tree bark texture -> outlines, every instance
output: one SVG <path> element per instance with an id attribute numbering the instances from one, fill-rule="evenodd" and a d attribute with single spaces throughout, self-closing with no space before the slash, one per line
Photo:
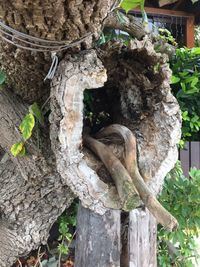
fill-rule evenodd
<path id="1" fill-rule="evenodd" d="M 68 186 L 61 181 L 61 178 L 55 169 L 54 158 L 49 156 L 50 150 L 46 154 L 48 161 L 41 152 L 35 145 L 34 140 L 27 145 L 28 155 L 24 157 L 12 158 L 9 151 L 11 145 L 19 140 L 20 136 L 18 127 L 26 108 L 17 98 L 12 96 L 8 90 L 5 89 L 0 91 L 0 114 L 1 126 L 0 130 L 1 142 L 1 149 L 3 148 L 5 154 L 2 158 L 0 164 L 0 180 L 1 184 L 0 193 L 0 212 L 1 216 L 0 225 L 0 238 L 1 242 L 0 255 L 0 266 L 5 267 L 9 267 L 17 257 L 37 248 L 41 243 L 45 244 L 48 237 L 50 228 L 57 218 L 71 202 L 74 197 L 73 193 L 69 190 Z"/>
<path id="2" fill-rule="evenodd" d="M 94 42 L 100 32 L 102 23 L 111 10 L 116 1 L 112 0 L 94 1 L 62 1 L 40 0 L 34 1 L 10 0 L 6 1 L 0 0 L 0 18 L 7 25 L 15 29 L 33 36 L 53 40 L 64 40 L 71 42 L 91 32 L 92 36 L 85 41 L 82 46 L 57 55 L 62 58 L 51 86 L 50 101 L 50 133 L 48 124 L 42 131 L 41 138 L 42 147 L 38 149 L 36 135 L 27 144 L 28 154 L 24 157 L 13 158 L 10 154 L 10 146 L 19 141 L 21 137 L 18 127 L 27 111 L 27 103 L 35 101 L 43 102 L 49 95 L 50 88 L 49 83 L 43 81 L 51 64 L 50 53 L 39 53 L 22 50 L 4 42 L 0 42 L 0 64 L 7 74 L 7 83 L 10 87 L 0 91 L 0 117 L 1 123 L 0 134 L 1 138 L 0 169 L 1 186 L 0 191 L 0 266 L 9 267 L 17 257 L 33 249 L 46 242 L 51 225 L 71 202 L 75 195 L 79 197 L 83 206 L 81 210 L 83 218 L 79 214 L 79 221 L 88 222 L 88 228 L 92 226 L 91 234 L 87 230 L 93 249 L 99 249 L 99 243 L 95 241 L 96 237 L 102 235 L 101 247 L 109 248 L 105 243 L 109 241 L 111 248 L 104 254 L 102 249 L 97 260 L 88 244 L 87 256 L 95 262 L 101 261 L 103 266 L 119 266 L 119 257 L 118 253 L 120 246 L 119 236 L 120 210 L 122 206 L 115 186 L 108 172 L 99 159 L 89 150 L 83 147 L 82 140 L 83 126 L 83 95 L 85 89 L 94 89 L 98 92 L 105 92 L 99 97 L 105 110 L 109 113 L 112 123 L 124 124 L 137 136 L 138 164 L 141 174 L 154 196 L 161 190 L 165 174 L 172 168 L 177 158 L 177 151 L 176 144 L 180 136 L 180 112 L 176 101 L 170 92 L 169 81 L 171 74 L 165 59 L 162 55 L 156 53 L 150 40 L 146 37 L 140 41 L 132 40 L 128 48 L 119 42 L 111 42 L 102 49 L 91 49 Z M 124 150 L 123 144 L 119 143 L 105 142 L 107 146 L 118 159 L 122 161 Z M 78 247 L 82 248 L 87 239 L 79 223 L 78 230 Z M 88 266 L 92 263 L 87 261 L 85 253 L 75 256 L 81 267 Z M 20 101 L 11 91 L 21 96 Z M 102 228 L 94 229 L 93 224 Z M 159 67 L 159 71 L 155 72 L 155 66 Z M 130 221 L 131 227 L 134 222 Z"/>
<path id="3" fill-rule="evenodd" d="M 0 266 L 10 266 L 17 257 L 38 247 L 41 243 L 45 243 L 48 237 L 49 230 L 51 226 L 62 212 L 71 202 L 74 197 L 74 195 L 56 171 L 55 160 L 50 147 L 51 146 L 47 132 L 48 128 L 44 130 L 45 134 L 41 136 L 44 149 L 38 151 L 36 136 L 27 144 L 28 156 L 21 158 L 13 158 L 10 154 L 10 146 L 20 140 L 21 136 L 18 128 L 22 119 L 28 110 L 28 106 L 8 92 L 13 91 L 19 95 L 22 99 L 29 103 L 36 101 L 43 103 L 49 95 L 50 85 L 48 81 L 44 83 L 44 79 L 51 65 L 51 57 L 50 53 L 41 53 L 26 51 L 18 48 L 1 40 L 0 45 L 0 64 L 7 74 L 7 84 L 10 87 L 0 91 L 0 113 L 1 127 L 0 134 L 1 138 L 0 145 L 0 174 L 1 183 L 0 196 L 1 223 L 0 238 L 1 242 L 0 259 Z M 102 1 L 43 1 L 6 1 L 0 0 L 0 19 L 7 25 L 14 29 L 33 36 L 55 41 L 66 40 L 67 43 L 80 38 L 87 33 L 91 32 L 92 36 L 84 43 L 85 47 L 90 47 L 92 43 L 97 37 L 101 27 L 102 22 L 110 11 L 115 1 L 108 0 Z M 73 51 L 79 51 L 79 47 Z M 59 57 L 64 56 L 60 52 Z"/>
<path id="4" fill-rule="evenodd" d="M 102 27 L 102 23 L 117 0 L 100 0 L 96 1 L 78 0 L 66 0 L 68 1 L 58 0 L 54 1 L 48 0 L 38 0 L 34 1 L 30 0 L 22 1 L 23 0 L 8 1 L 0 0 L 0 19 L 5 22 L 5 24 L 19 31 L 33 36 L 55 41 L 66 40 L 66 42 L 71 42 L 76 39 L 78 39 L 88 33 L 94 34 L 87 41 L 86 47 L 91 47 L 92 41 L 96 39 Z M 5 70 L 8 76 L 8 82 L 11 88 L 25 100 L 30 102 L 37 101 L 44 101 L 47 97 L 49 93 L 49 82 L 44 82 L 44 79 L 47 74 L 51 64 L 51 53 L 38 53 L 30 51 L 26 51 L 17 48 L 5 42 L 1 42 L 0 49 L 0 64 Z M 62 57 L 64 53 L 57 53 Z"/>
<path id="5" fill-rule="evenodd" d="M 163 57 L 155 52 L 151 43 L 147 38 L 142 41 L 133 41 L 129 48 L 122 48 L 121 44 L 117 44 L 98 52 L 99 56 L 103 62 L 105 67 L 103 67 L 94 50 L 82 53 L 77 57 L 66 58 L 61 64 L 56 76 L 52 84 L 51 99 L 51 137 L 52 147 L 56 157 L 58 171 L 63 179 L 67 181 L 73 192 L 78 195 L 84 207 L 89 208 L 102 215 L 109 208 L 122 208 L 115 187 L 106 183 L 99 177 L 95 171 L 98 167 L 98 161 L 93 160 L 91 153 L 87 152 L 83 158 L 84 149 L 81 149 L 82 140 L 83 118 L 83 93 L 85 89 L 100 88 L 96 90 L 102 90 L 105 81 L 108 80 L 105 86 L 105 92 L 108 103 L 114 102 L 112 106 L 109 106 L 111 116 L 114 123 L 121 123 L 133 131 L 136 135 L 138 147 L 138 164 L 142 177 L 146 180 L 150 190 L 155 196 L 161 189 L 165 175 L 173 166 L 178 156 L 177 151 L 176 144 L 180 136 L 180 117 L 179 108 L 175 99 L 170 92 L 169 81 L 171 73 Z M 159 73 L 153 73 L 153 66 L 158 63 L 160 64 L 160 68 Z M 93 171 L 86 163 L 93 167 Z"/>
<path id="6" fill-rule="evenodd" d="M 52 132 L 54 136 L 51 140 L 54 145 L 53 150 L 56 156 L 58 169 L 63 179 L 67 180 L 72 191 L 79 196 L 84 207 L 89 208 L 100 214 L 104 214 L 107 210 L 112 213 L 111 208 L 122 208 L 116 191 L 112 184 L 108 184 L 103 181 L 102 177 L 97 175 L 101 164 L 88 150 L 82 149 L 82 154 L 77 154 L 77 148 L 81 147 L 83 123 L 83 117 L 78 115 L 83 109 L 83 90 L 101 87 L 96 91 L 104 89 L 108 103 L 113 122 L 128 126 L 136 135 L 138 144 L 138 163 L 140 172 L 154 195 L 160 192 L 165 175 L 173 166 L 177 158 L 177 152 L 176 143 L 180 137 L 180 117 L 179 108 L 176 101 L 170 92 L 169 82 L 170 72 L 167 64 L 161 55 L 156 54 L 150 41 L 146 39 L 140 42 L 134 41 L 125 50 L 120 43 L 110 43 L 104 50 L 98 51 L 98 56 L 103 63 L 103 67 L 94 51 L 81 53 L 78 59 L 74 57 L 62 63 L 52 85 L 51 108 L 54 112 L 50 119 Z M 146 240 L 140 227 L 151 227 L 150 234 L 155 228 L 154 220 L 139 212 L 137 219 L 141 224 L 135 221 L 135 216 L 130 216 L 130 224 L 134 230 L 132 234 L 141 233 L 140 240 L 146 244 Z M 78 237 L 79 247 L 90 247 L 92 241 L 93 250 L 87 250 L 87 256 L 97 262 L 98 254 L 98 246 L 95 240 L 85 243 L 87 239 L 87 232 L 81 231 L 81 238 Z M 135 262 L 144 266 L 148 260 L 151 265 L 156 267 L 155 252 L 151 252 L 151 243 L 148 247 L 149 257 L 143 264 L 140 258 L 141 254 L 138 252 Z M 107 147 L 121 159 L 124 150 L 107 142 Z M 88 266 L 88 260 L 83 261 L 81 254 L 82 262 L 78 261 L 75 265 L 83 267 Z M 82 221 L 86 217 L 85 212 L 82 219 L 79 214 L 78 230 L 82 227 Z M 159 62 L 160 66 L 159 73 L 155 73 L 152 69 Z M 130 255 L 134 255 L 133 248 L 130 243 Z M 64 166 L 74 166 L 64 171 Z M 107 77 L 107 81 L 103 89 L 102 86 Z M 104 67 L 108 72 L 106 78 Z M 74 165 L 68 161 L 74 160 Z M 134 260 L 129 258 L 129 264 Z M 155 243 L 155 237 L 151 239 Z M 94 61 L 96 66 L 94 70 Z"/>

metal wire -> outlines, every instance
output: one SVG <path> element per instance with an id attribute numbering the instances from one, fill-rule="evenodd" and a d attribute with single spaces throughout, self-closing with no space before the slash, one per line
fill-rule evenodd
<path id="1" fill-rule="evenodd" d="M 52 52 L 51 54 L 52 62 L 51 66 L 48 72 L 48 73 L 44 79 L 45 82 L 47 79 L 51 79 L 49 80 L 53 79 L 54 76 L 58 65 L 58 58 L 56 54 L 56 52 Z"/>
<path id="2" fill-rule="evenodd" d="M 56 41 L 48 40 L 36 37 L 23 33 L 12 28 L 8 26 L 0 20 L 0 38 L 1 38 L 5 41 L 21 49 L 23 49 L 36 52 L 51 52 L 52 63 L 48 72 L 48 73 L 44 79 L 45 82 L 47 79 L 51 79 L 54 77 L 58 64 L 58 59 L 57 52 L 59 52 L 75 46 L 76 46 L 82 42 L 87 38 L 92 35 L 92 33 L 88 33 L 82 37 L 72 42 L 68 41 Z"/>
<path id="3" fill-rule="evenodd" d="M 12 28 L 1 21 L 0 22 L 0 37 L 7 42 L 16 46 L 22 49 L 24 49 L 39 52 L 49 52 L 47 51 L 53 52 L 57 52 L 62 51 L 75 46 L 82 42 L 83 41 L 88 37 L 92 35 L 92 33 L 88 33 L 80 38 L 72 42 L 66 40 L 64 41 L 55 41 L 39 38 L 23 33 Z"/>

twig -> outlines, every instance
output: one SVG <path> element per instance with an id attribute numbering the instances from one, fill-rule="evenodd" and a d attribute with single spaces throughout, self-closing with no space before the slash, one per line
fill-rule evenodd
<path id="1" fill-rule="evenodd" d="M 40 254 L 40 251 L 41 247 L 39 247 L 37 255 L 37 259 L 35 264 L 34 267 L 38 267 L 37 266 L 39 263 L 39 267 L 42 267 L 41 258 L 44 256 L 45 252 L 44 252 Z"/>
<path id="2" fill-rule="evenodd" d="M 58 261 L 58 267 L 62 266 L 61 265 L 61 258 L 62 254 L 60 250 Z M 62 242 L 63 244 L 63 241 Z"/>
<path id="3" fill-rule="evenodd" d="M 18 260 L 19 266 L 22 267 L 23 267 L 21 262 L 19 258 Z"/>

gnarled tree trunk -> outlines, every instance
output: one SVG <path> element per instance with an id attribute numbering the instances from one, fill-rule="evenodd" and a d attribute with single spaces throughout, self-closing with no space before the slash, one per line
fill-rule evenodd
<path id="1" fill-rule="evenodd" d="M 101 49 L 91 49 L 101 30 L 104 21 L 117 1 L 112 0 L 94 1 L 49 1 L 0 1 L 0 18 L 7 25 L 21 32 L 37 37 L 57 41 L 66 40 L 67 44 L 90 34 L 87 39 L 75 48 L 57 53 L 63 59 L 60 63 L 50 89 L 49 83 L 43 81 L 51 64 L 51 53 L 25 50 L 6 42 L 4 38 L 0 43 L 1 66 L 7 72 L 7 84 L 9 88 L 5 88 L 0 91 L 0 117 L 1 121 L 0 136 L 1 157 L 0 168 L 1 175 L 0 202 L 1 219 L 0 224 L 0 265 L 8 267 L 18 257 L 46 242 L 51 225 L 77 195 L 81 201 L 83 214 L 78 217 L 91 227 L 98 226 L 97 232 L 103 246 L 107 241 L 110 245 L 105 246 L 106 253 L 102 250 L 100 257 L 95 258 L 97 254 L 90 254 L 100 245 L 96 241 L 97 236 L 94 227 L 89 235 L 89 241 L 85 246 L 92 246 L 84 253 L 76 255 L 77 267 L 93 267 L 94 262 L 100 261 L 98 266 L 120 266 L 120 235 L 119 230 L 121 209 L 129 210 L 143 205 L 140 193 L 124 161 L 124 143 L 118 138 L 100 141 L 105 143 L 112 158 L 116 159 L 118 163 L 117 167 L 121 166 L 125 179 L 114 184 L 109 173 L 116 175 L 115 169 L 107 170 L 97 156 L 87 147 L 83 147 L 82 138 L 84 133 L 83 95 L 86 88 L 95 91 L 94 95 L 101 103 L 101 107 L 109 116 L 110 123 L 121 124 L 129 128 L 137 138 L 138 164 L 139 171 L 154 196 L 161 188 L 165 174 L 172 168 L 177 157 L 176 144 L 180 136 L 180 118 L 179 109 L 176 101 L 170 92 L 169 82 L 170 72 L 164 58 L 155 52 L 151 42 L 147 37 L 140 41 L 132 41 L 129 47 L 124 47 L 121 43 L 113 42 Z M 41 132 L 41 147 L 37 148 L 37 136 L 33 135 L 31 141 L 27 143 L 27 156 L 14 158 L 10 152 L 10 146 L 21 139 L 18 127 L 28 108 L 27 104 L 36 101 L 42 102 L 48 98 L 50 93 L 50 126 L 47 121 Z M 89 230 L 83 232 L 79 223 L 77 248 L 82 248 Z M 129 226 L 134 227 L 134 210 L 130 216 Z M 126 206 L 126 193 L 132 192 Z M 143 37 L 137 26 L 136 36 Z M 134 253 L 130 253 L 130 265 L 133 260 Z M 130 240 L 135 239 L 130 231 Z M 87 256 L 94 260 L 89 263 Z M 155 65 L 160 69 L 155 73 Z M 114 22 L 109 21 L 108 28 Z M 4 32 L 3 37 L 9 38 Z M 17 98 L 15 94 L 22 98 Z"/>

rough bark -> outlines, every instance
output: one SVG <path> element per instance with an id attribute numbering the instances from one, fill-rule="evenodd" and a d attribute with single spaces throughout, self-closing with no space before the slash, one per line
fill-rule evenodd
<path id="1" fill-rule="evenodd" d="M 96 214 L 90 210 L 86 209 L 79 205 L 78 217 L 78 221 L 76 245 L 75 264 L 76 267 L 95 267 L 93 266 L 102 267 L 120 267 L 120 210 L 110 210 L 106 212 L 103 216 Z"/>
<path id="2" fill-rule="evenodd" d="M 10 266 L 14 259 L 20 255 L 27 252 L 45 242 L 48 236 L 48 232 L 51 226 L 56 219 L 72 200 L 74 196 L 56 171 L 55 161 L 50 148 L 50 142 L 47 141 L 48 135 L 46 134 L 43 139 L 44 151 L 38 151 L 34 137 L 28 144 L 28 156 L 24 158 L 14 158 L 9 155 L 4 157 L 5 151 L 9 153 L 10 148 L 12 144 L 20 140 L 20 136 L 18 128 L 22 118 L 27 111 L 27 107 L 10 94 L 4 91 L 0 91 L 0 112 L 1 128 L 0 133 L 1 137 L 0 146 L 6 151 L 1 150 L 0 160 L 1 178 L 1 188 L 0 192 L 1 200 L 1 226 L 0 237 L 1 241 L 0 262 L 0 266 Z M 70 43 L 74 40 L 82 37 L 85 33 L 92 32 L 93 37 L 86 40 L 84 47 L 91 47 L 92 41 L 96 39 L 101 28 L 101 23 L 110 11 L 116 1 L 63 1 L 59 0 L 55 1 L 6 1 L 0 0 L 0 19 L 7 25 L 14 29 L 33 36 L 57 41 L 61 40 L 65 40 Z M 42 102 L 48 97 L 49 91 L 49 82 L 44 83 L 43 79 L 46 75 L 50 67 L 51 62 L 50 53 L 39 53 L 22 50 L 1 40 L 0 45 L 0 66 L 6 71 L 7 77 L 7 83 L 13 91 L 29 102 L 37 101 Z M 64 55 L 59 52 L 61 58 Z"/>
<path id="3" fill-rule="evenodd" d="M 51 108 L 52 112 L 50 117 L 51 127 L 51 136 L 52 148 L 56 156 L 57 164 L 57 168 L 63 179 L 70 185 L 72 190 L 78 196 L 85 206 L 101 214 L 105 213 L 107 205 L 111 208 L 118 208 L 119 198 L 114 186 L 110 187 L 100 180 L 96 173 L 88 167 L 83 157 L 83 152 L 81 154 L 83 121 L 83 91 L 86 89 L 102 87 L 106 79 L 106 72 L 100 61 L 97 57 L 95 51 L 91 51 L 82 53 L 77 57 L 68 58 L 60 64 L 60 67 L 56 76 L 52 84 L 51 97 Z"/>
<path id="4" fill-rule="evenodd" d="M 94 1 L 80 0 L 71 0 L 67 1 L 59 0 L 53 1 L 49 0 L 23 1 L 22 0 L 8 1 L 0 0 L 0 19 L 4 21 L 9 26 L 21 32 L 29 34 L 33 36 L 56 41 L 65 40 L 68 42 L 78 39 L 90 32 L 94 35 L 86 41 L 88 49 L 92 44 L 92 39 L 96 39 L 101 29 L 103 21 L 117 0 L 102 0 Z M 8 83 L 16 93 L 23 97 L 24 100 L 31 102 L 36 101 L 44 101 L 47 97 L 49 93 L 49 82 L 44 83 L 44 79 L 47 74 L 51 64 L 51 57 L 50 53 L 38 53 L 19 49 L 3 41 L 0 46 L 0 64 L 6 71 L 8 75 Z"/>
<path id="5" fill-rule="evenodd" d="M 134 38 L 138 38 L 136 39 L 141 40 L 147 33 L 145 30 L 143 25 L 133 16 L 126 16 L 122 13 L 121 12 L 119 13 L 112 13 L 105 19 L 104 23 L 104 27 L 107 28 L 115 29 L 124 31 L 125 32 L 130 33 L 128 34 Z M 121 19 L 118 17 L 121 16 Z"/>
<path id="6" fill-rule="evenodd" d="M 112 119 L 113 122 L 122 124 L 127 126 L 136 134 L 138 145 L 138 165 L 141 172 L 153 194 L 157 194 L 161 189 L 164 177 L 174 164 L 177 158 L 177 151 L 176 144 L 180 136 L 180 117 L 179 108 L 176 101 L 170 92 L 169 82 L 170 72 L 164 58 L 160 55 L 155 53 L 153 46 L 147 38 L 140 42 L 133 41 L 129 48 L 124 48 L 120 43 L 111 43 L 106 47 L 104 51 L 97 51 L 107 71 L 108 80 L 104 88 L 96 90 L 105 90 L 106 95 L 103 99 L 108 105 Z M 114 206 L 113 203 L 120 209 L 121 207 L 116 191 L 112 198 L 113 185 L 105 183 L 96 173 L 87 167 L 86 163 L 96 172 L 101 164 L 90 152 L 83 149 L 85 156 L 76 152 L 81 146 L 82 142 L 83 117 L 80 115 L 83 109 L 83 91 L 86 89 L 101 87 L 106 79 L 103 75 L 102 66 L 93 51 L 80 54 L 78 58 L 73 57 L 62 63 L 53 84 L 51 99 L 51 108 L 54 112 L 51 118 L 51 131 L 58 134 L 52 139 L 53 149 L 57 159 L 58 170 L 63 178 L 67 181 L 70 187 L 80 198 L 84 207 L 88 207 L 101 215 Z M 106 145 L 120 157 L 123 155 L 113 150 L 120 150 L 121 145 L 114 147 L 108 142 Z M 131 215 L 130 220 L 130 224 L 135 225 L 137 230 L 140 231 L 140 226 L 134 223 Z M 87 256 L 92 257 L 95 262 L 94 257 L 98 255 L 90 251 Z M 159 73 L 154 72 L 154 65 L 159 64 Z M 84 233 L 81 232 L 82 237 L 78 242 L 85 240 Z M 68 166 L 70 168 L 63 172 L 64 166 Z M 85 242 L 79 246 L 89 246 Z M 72 162 L 76 162 L 72 169 L 71 166 Z M 82 261 L 80 266 L 86 264 Z M 99 68 L 93 66 L 93 62 Z M 112 107 L 107 103 L 113 103 Z M 81 221 L 77 224 L 81 227 Z M 141 254 L 138 254 L 137 260 Z M 78 220 L 82 220 L 80 216 Z M 93 76 L 92 82 L 91 75 Z"/>
<path id="7" fill-rule="evenodd" d="M 117 45 L 109 48 L 106 52 L 100 52 L 99 54 L 105 65 L 108 72 L 108 81 L 105 87 L 107 91 L 116 102 L 110 109 L 112 116 L 112 120 L 117 123 L 121 122 L 136 134 L 138 146 L 138 165 L 142 176 L 148 181 L 148 185 L 153 194 L 158 193 L 161 188 L 165 174 L 172 168 L 177 158 L 177 151 L 176 144 L 180 136 L 180 117 L 179 108 L 175 99 L 170 93 L 169 80 L 171 74 L 167 65 L 161 55 L 156 54 L 150 41 L 146 40 L 139 42 L 135 41 L 131 43 L 131 48 L 123 48 Z M 86 164 L 80 150 L 82 142 L 83 116 L 83 91 L 86 89 L 102 87 L 107 78 L 105 74 L 105 70 L 101 64 L 94 51 L 81 53 L 78 58 L 72 57 L 61 63 L 58 73 L 54 80 L 51 93 L 51 126 L 53 150 L 56 156 L 58 170 L 60 174 L 67 182 L 73 191 L 78 195 L 82 202 L 83 206 L 88 207 L 101 214 L 105 212 L 107 208 L 121 207 L 119 199 L 113 186 L 105 183 Z M 160 64 L 160 68 L 159 73 L 154 73 L 153 68 L 155 64 Z M 112 96 L 113 89 L 116 91 Z M 63 166 L 70 166 L 67 169 Z M 108 97 L 107 101 L 111 101 Z"/>
<path id="8" fill-rule="evenodd" d="M 90 221 L 96 218 L 96 224 L 106 224 L 106 214 L 109 213 L 108 225 L 112 224 L 113 218 L 118 217 L 117 221 L 113 228 L 113 235 L 119 224 L 119 213 L 109 208 L 121 209 L 121 203 L 115 187 L 112 182 L 107 184 L 95 170 L 103 165 L 91 152 L 82 148 L 83 110 L 83 90 L 102 87 L 107 80 L 104 88 L 109 96 L 108 100 L 114 99 L 116 105 L 110 108 L 110 114 L 114 123 L 121 123 L 128 126 L 136 135 L 138 142 L 138 148 L 139 156 L 138 163 L 141 174 L 148 181 L 148 185 L 155 194 L 160 190 L 165 173 L 173 166 L 177 156 L 176 143 L 180 135 L 180 116 L 176 100 L 170 95 L 169 80 L 169 70 L 161 55 L 156 54 L 150 41 L 146 39 L 140 42 L 134 41 L 129 48 L 124 48 L 122 44 L 112 43 L 97 55 L 93 49 L 71 56 L 67 56 L 61 63 L 56 76 L 52 84 L 51 97 L 50 136 L 52 149 L 38 151 L 34 138 L 28 145 L 29 155 L 24 158 L 13 158 L 6 155 L 1 159 L 0 168 L 1 176 L 0 203 L 1 215 L 0 234 L 2 246 L 0 253 L 0 260 L 1 266 L 9 266 L 16 257 L 36 247 L 47 239 L 49 228 L 63 210 L 70 202 L 73 196 L 68 187 L 81 199 L 83 206 L 91 209 L 100 214 L 105 214 L 102 218 L 91 213 Z M 84 35 L 89 32 L 93 32 L 93 39 L 88 39 L 83 46 L 91 49 L 92 41 L 96 39 L 102 23 L 110 11 L 115 1 L 106 0 L 102 1 L 64 1 L 58 0 L 53 2 L 49 0 L 38 1 L 4 1 L 0 0 L 0 18 L 8 25 L 16 29 L 34 36 L 54 40 L 66 40 L 70 42 Z M 0 47 L 1 65 L 8 73 L 8 83 L 16 93 L 29 102 L 37 100 L 41 102 L 46 98 L 49 92 L 49 84 L 44 84 L 43 80 L 50 66 L 50 54 L 46 54 L 24 51 L 1 41 Z M 26 110 L 26 106 L 10 96 L 7 92 L 3 91 L 0 95 L 1 142 L 0 146 L 9 153 L 10 146 L 20 139 L 17 128 Z M 121 159 L 123 146 L 108 144 L 109 148 Z M 48 135 L 44 135 L 44 147 L 49 148 Z M 154 67 L 157 63 L 160 68 L 158 73 L 154 73 Z M 118 257 L 113 257 L 113 264 L 118 264 Z M 104 227 L 103 237 L 109 229 Z M 119 248 L 119 241 L 115 247 Z M 110 237 L 111 243 L 114 238 Z M 108 255 L 113 254 L 110 250 Z"/>
<path id="9" fill-rule="evenodd" d="M 61 181 L 61 177 L 56 171 L 54 165 L 54 158 L 52 157 L 47 161 L 35 145 L 34 140 L 26 146 L 29 154 L 25 157 L 12 158 L 6 152 L 0 162 L 0 181 L 1 185 L 0 192 L 0 209 L 1 213 L 0 228 L 1 245 L 0 254 L 0 266 L 5 267 L 9 267 L 17 257 L 32 250 L 37 248 L 42 243 L 46 243 L 49 233 L 50 228 L 57 218 L 71 202 L 74 196 L 66 185 Z M 1 146 L 9 153 L 10 145 L 18 141 L 20 136 L 18 129 L 19 124 L 27 108 L 15 98 L 11 96 L 7 90 L 1 90 L 0 95 L 0 112 L 1 128 L 0 132 L 1 138 Z"/>

